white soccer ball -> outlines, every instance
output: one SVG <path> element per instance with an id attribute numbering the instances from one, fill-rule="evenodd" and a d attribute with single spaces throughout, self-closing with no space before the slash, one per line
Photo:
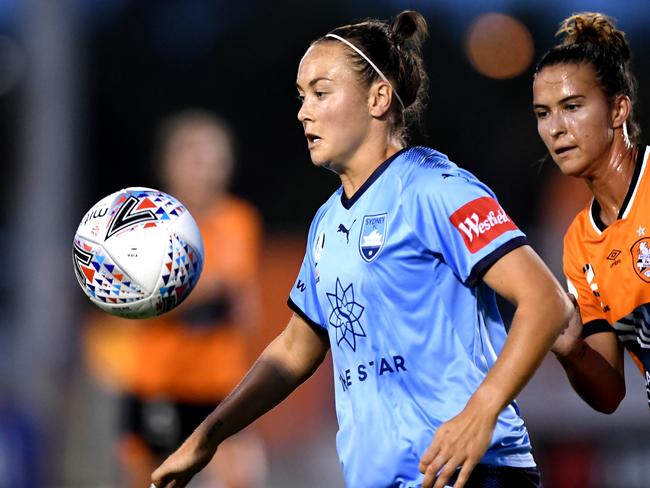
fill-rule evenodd
<path id="1" fill-rule="evenodd" d="M 175 198 L 158 190 L 142 187 L 130 187 L 114 193 L 102 199 L 85 214 L 76 232 L 73 245 L 73 264 L 80 286 L 91 301 L 106 312 L 126 318 L 147 318 L 167 312 L 182 302 L 196 285 L 203 267 L 204 255 L 202 238 L 196 223 L 186 208 Z"/>

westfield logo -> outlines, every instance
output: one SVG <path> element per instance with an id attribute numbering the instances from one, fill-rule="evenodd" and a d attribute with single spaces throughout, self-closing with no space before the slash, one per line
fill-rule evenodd
<path id="1" fill-rule="evenodd" d="M 510 230 L 516 230 L 517 228 L 513 222 L 494 198 L 488 197 L 482 197 L 469 202 L 453 213 L 450 218 L 450 222 L 456 227 L 462 237 L 467 248 L 471 253 L 475 253 L 504 233 Z"/>
<path id="2" fill-rule="evenodd" d="M 477 213 L 473 213 L 470 217 L 466 218 L 465 221 L 458 224 L 458 228 L 466 235 L 470 242 L 472 242 L 474 238 L 479 236 L 490 230 L 492 228 L 500 224 L 511 222 L 511 220 L 502 208 L 497 213 L 490 211 L 486 218 L 481 221 Z"/>

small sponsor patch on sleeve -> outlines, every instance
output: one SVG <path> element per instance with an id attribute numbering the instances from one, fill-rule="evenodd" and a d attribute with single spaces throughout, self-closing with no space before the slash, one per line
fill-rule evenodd
<path id="1" fill-rule="evenodd" d="M 517 230 L 517 227 L 494 198 L 488 197 L 482 197 L 468 202 L 450 216 L 450 221 L 461 235 L 467 248 L 472 254 L 477 252 L 485 246 L 504 233 L 511 230 Z"/>

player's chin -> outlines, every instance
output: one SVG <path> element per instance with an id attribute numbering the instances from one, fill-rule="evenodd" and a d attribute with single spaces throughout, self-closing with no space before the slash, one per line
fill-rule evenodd
<path id="1" fill-rule="evenodd" d="M 330 169 L 332 162 L 331 158 L 328 158 L 320 154 L 316 151 L 311 150 L 310 154 L 311 156 L 311 160 L 314 165 L 318 167 L 322 167 L 326 169 Z"/>
<path id="2" fill-rule="evenodd" d="M 579 178 L 583 176 L 584 170 L 584 165 L 580 164 L 580 162 L 572 161 L 556 161 L 555 162 L 558 167 L 563 175 L 573 177 Z"/>

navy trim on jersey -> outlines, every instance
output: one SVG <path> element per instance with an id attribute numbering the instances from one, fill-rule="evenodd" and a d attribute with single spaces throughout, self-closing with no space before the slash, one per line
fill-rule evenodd
<path id="1" fill-rule="evenodd" d="M 510 252 L 517 248 L 526 245 L 530 244 L 525 236 L 519 236 L 510 240 L 476 263 L 466 281 L 466 284 L 471 287 L 476 286 L 483 276 L 494 263 Z"/>
<path id="2" fill-rule="evenodd" d="M 645 146 L 638 145 L 637 159 L 632 177 L 626 194 L 618 213 L 617 220 L 622 219 L 637 186 L 642 166 L 643 166 L 643 160 L 645 153 Z M 600 217 L 601 207 L 594 197 L 590 210 L 593 221 L 598 229 L 602 232 L 608 227 L 602 221 Z"/>
<path id="3" fill-rule="evenodd" d="M 583 339 L 595 334 L 605 332 L 615 333 L 615 329 L 604 319 L 597 319 L 589 322 L 583 325 L 582 334 Z"/>
<path id="4" fill-rule="evenodd" d="M 350 209 L 352 206 L 371 185 L 387 169 L 391 162 L 411 147 L 405 147 L 397 152 L 392 156 L 378 166 L 369 177 L 354 194 L 350 199 L 346 196 L 344 191 L 341 192 L 341 203 L 345 209 Z"/>
<path id="5" fill-rule="evenodd" d="M 307 323 L 317 333 L 321 336 L 328 336 L 328 332 L 326 328 L 311 319 L 295 304 L 291 298 L 288 298 L 287 304 L 292 311 L 293 311 Z"/>

